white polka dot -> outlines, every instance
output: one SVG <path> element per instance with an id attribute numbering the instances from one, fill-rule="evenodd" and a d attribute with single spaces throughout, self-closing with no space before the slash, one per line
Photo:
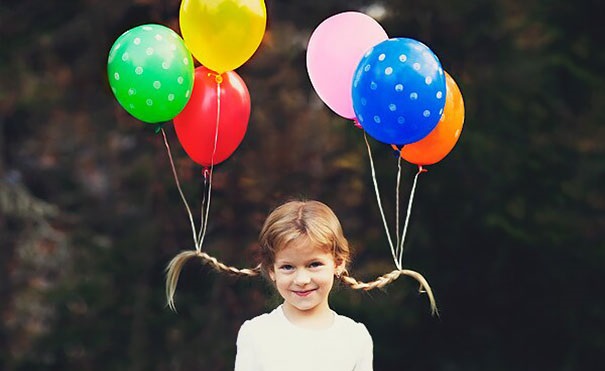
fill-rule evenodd
<path id="1" fill-rule="evenodd" d="M 361 98 L 361 104 L 364 106 L 368 105 L 367 104 L 367 99 L 365 98 Z"/>
<path id="2" fill-rule="evenodd" d="M 141 75 L 143 72 L 143 68 L 141 66 L 137 66 L 135 69 L 135 73 L 138 75 Z"/>
<path id="3" fill-rule="evenodd" d="M 422 54 L 424 58 L 428 59 L 432 57 L 431 56 L 430 53 L 429 53 L 425 51 L 422 53 Z"/>
<path id="4" fill-rule="evenodd" d="M 370 70 L 371 66 L 370 64 L 366 64 L 364 67 L 364 71 L 367 72 Z"/>
<path id="5" fill-rule="evenodd" d="M 384 61 L 386 57 L 387 56 L 383 53 L 379 55 L 378 60 L 380 61 Z"/>
<path id="6" fill-rule="evenodd" d="M 370 85 L 370 89 L 372 90 L 376 90 L 377 89 L 377 85 L 373 80 Z"/>
<path id="7" fill-rule="evenodd" d="M 410 100 L 417 100 L 418 98 L 418 93 L 416 92 L 412 92 L 410 95 Z"/>
<path id="8" fill-rule="evenodd" d="M 413 69 L 417 71 L 418 71 L 422 68 L 421 67 L 420 63 L 417 63 L 417 62 L 413 64 Z"/>
<path id="9" fill-rule="evenodd" d="M 116 44 L 113 50 L 115 51 L 121 47 L 121 43 L 117 43 L 119 44 Z"/>
<path id="10" fill-rule="evenodd" d="M 188 65 L 189 64 L 189 60 L 187 58 L 183 58 L 183 63 L 184 65 Z"/>
<path id="11" fill-rule="evenodd" d="M 142 29 L 146 31 L 151 31 L 152 29 L 152 27 L 148 26 L 143 26 Z"/>
<path id="12" fill-rule="evenodd" d="M 381 121 L 380 117 L 376 115 L 375 117 L 374 115 L 374 119 L 373 117 L 375 123 L 381 123 Z"/>
<path id="13" fill-rule="evenodd" d="M 428 76 L 426 77 L 425 78 L 425 83 L 426 85 L 430 85 L 432 82 L 432 77 Z"/>
<path id="14" fill-rule="evenodd" d="M 154 49 L 150 47 L 149 46 L 146 50 L 146 55 L 150 56 L 154 53 Z"/>
<path id="15" fill-rule="evenodd" d="M 174 94 L 170 93 L 169 95 L 168 93 L 168 101 L 173 101 L 175 97 Z"/>
<path id="16" fill-rule="evenodd" d="M 438 71 L 439 75 L 443 75 L 443 69 L 441 68 L 440 67 Z"/>
<path id="17" fill-rule="evenodd" d="M 403 84 L 397 84 L 395 85 L 395 89 L 398 93 L 399 92 L 403 91 Z"/>
<path id="18" fill-rule="evenodd" d="M 138 37 L 134 39 L 133 42 L 135 45 L 139 45 L 141 42 L 140 37 L 139 39 Z"/>
<path id="19" fill-rule="evenodd" d="M 407 60 L 407 55 L 403 54 L 402 54 L 399 56 L 399 60 L 402 62 L 406 62 Z"/>
<path id="20" fill-rule="evenodd" d="M 132 96 L 132 95 L 136 94 L 136 90 L 133 88 L 129 88 L 128 93 L 128 95 Z"/>
<path id="21" fill-rule="evenodd" d="M 179 76 L 177 79 L 177 81 L 179 84 L 183 84 L 184 80 L 182 76 Z"/>
<path id="22" fill-rule="evenodd" d="M 439 114 L 440 115 L 442 115 L 444 111 L 443 109 L 444 108 L 440 109 Z"/>
<path id="23" fill-rule="evenodd" d="M 400 115 L 397 119 L 397 122 L 400 124 L 404 124 L 405 122 L 405 118 L 401 116 Z"/>
<path id="24" fill-rule="evenodd" d="M 418 44 L 417 44 L 413 46 L 414 49 L 418 51 L 421 51 L 422 50 L 422 46 Z"/>
<path id="25" fill-rule="evenodd" d="M 128 52 L 124 52 L 126 53 L 123 53 L 122 58 L 121 56 L 122 61 L 127 61 L 129 58 L 129 56 Z"/>
<path id="26" fill-rule="evenodd" d="M 147 99 L 146 102 L 147 106 L 152 106 L 153 104 L 153 100 L 151 99 Z"/>
<path id="27" fill-rule="evenodd" d="M 385 70 L 385 75 L 391 75 L 393 71 L 393 68 L 391 67 L 387 67 Z"/>
<path id="28" fill-rule="evenodd" d="M 436 94 L 436 98 L 439 99 L 441 99 L 443 95 L 442 91 L 438 91 Z"/>
<path id="29" fill-rule="evenodd" d="M 161 87 L 161 82 L 156 80 L 156 81 L 153 82 L 153 87 L 156 89 L 160 89 Z"/>
<path id="30" fill-rule="evenodd" d="M 162 35 L 158 34 L 156 34 L 155 37 L 156 40 L 159 41 L 163 39 Z"/>
<path id="31" fill-rule="evenodd" d="M 430 115 L 431 114 L 429 110 L 424 110 L 423 112 L 423 116 L 426 118 L 428 118 Z"/>
<path id="32" fill-rule="evenodd" d="M 130 102 L 129 107 L 132 109 L 136 108 L 135 107 L 135 105 L 131 103 Z"/>
<path id="33" fill-rule="evenodd" d="M 115 72 L 114 75 L 114 79 L 116 80 L 120 80 L 120 76 L 118 72 Z"/>
<path id="34" fill-rule="evenodd" d="M 169 50 L 170 49 L 171 51 L 175 51 L 177 47 L 176 46 L 175 44 L 170 44 Z"/>
<path id="35" fill-rule="evenodd" d="M 116 94 L 117 94 L 117 89 L 114 87 L 111 88 L 113 93 Z"/>
<path id="36" fill-rule="evenodd" d="M 166 70 L 169 69 L 170 66 L 169 63 L 168 63 L 164 61 L 163 63 L 162 61 L 162 68 Z"/>
<path id="37" fill-rule="evenodd" d="M 390 111 L 394 111 L 393 112 L 397 110 L 397 106 L 396 105 L 391 103 L 390 105 L 389 103 L 389 107 L 388 105 Z"/>
<path id="38" fill-rule="evenodd" d="M 365 54 L 364 57 L 368 57 L 373 51 L 373 48 L 369 49 Z"/>
<path id="39" fill-rule="evenodd" d="M 461 132 L 460 129 L 457 129 L 455 133 L 455 137 L 457 138 L 459 137 Z"/>
<path id="40" fill-rule="evenodd" d="M 190 94 L 190 90 L 188 89 L 186 92 L 185 97 L 188 98 Z"/>

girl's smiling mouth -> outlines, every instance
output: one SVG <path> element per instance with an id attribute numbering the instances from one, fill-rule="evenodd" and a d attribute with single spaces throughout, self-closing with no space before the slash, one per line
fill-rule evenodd
<path id="1" fill-rule="evenodd" d="M 317 289 L 309 289 L 311 290 L 297 291 L 293 291 L 297 296 L 304 297 L 308 296 L 316 290 Z"/>

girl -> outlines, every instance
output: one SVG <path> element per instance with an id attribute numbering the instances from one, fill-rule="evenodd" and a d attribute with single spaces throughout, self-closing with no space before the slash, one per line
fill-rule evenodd
<path id="1" fill-rule="evenodd" d="M 430 286 L 419 273 L 408 270 L 396 270 L 380 277 L 369 283 L 360 282 L 349 276 L 346 267 L 350 257 L 350 251 L 339 220 L 329 207 L 319 201 L 290 201 L 278 207 L 267 217 L 260 234 L 261 263 L 254 269 L 240 269 L 228 266 L 200 250 L 180 252 L 169 264 L 167 270 L 166 292 L 169 306 L 174 309 L 174 295 L 180 272 L 186 260 L 192 257 L 199 257 L 217 269 L 235 274 L 253 276 L 261 273 L 272 282 L 283 299 L 283 303 L 271 312 L 244 322 L 238 334 L 235 371 L 324 371 L 372 371 L 373 347 L 372 338 L 364 325 L 337 314 L 330 309 L 328 298 L 334 282 L 334 278 L 338 278 L 353 288 L 367 290 L 384 286 L 396 279 L 402 274 L 414 277 L 428 294 L 433 314 L 437 311 Z"/>
<path id="2" fill-rule="evenodd" d="M 372 371 L 372 338 L 364 325 L 337 314 L 329 308 L 328 297 L 336 277 L 343 275 L 350 255 L 348 243 L 343 234 L 340 223 L 330 208 L 318 201 L 291 201 L 275 209 L 267 218 L 260 234 L 261 260 L 261 270 L 274 284 L 285 302 L 272 311 L 245 322 L 238 333 L 235 371 L 281 371 L 286 370 L 323 371 Z"/>

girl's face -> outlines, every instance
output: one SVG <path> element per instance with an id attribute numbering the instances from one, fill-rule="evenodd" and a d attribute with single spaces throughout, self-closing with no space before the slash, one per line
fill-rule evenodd
<path id="1" fill-rule="evenodd" d="M 298 316 L 305 316 L 329 313 L 328 297 L 333 285 L 335 272 L 341 268 L 337 264 L 332 254 L 319 247 L 306 243 L 294 243 L 276 253 L 273 269 L 268 273 L 275 283 L 278 291 L 284 299 L 284 310 Z"/>

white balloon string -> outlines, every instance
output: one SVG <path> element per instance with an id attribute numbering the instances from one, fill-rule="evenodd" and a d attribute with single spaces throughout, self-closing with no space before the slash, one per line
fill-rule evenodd
<path id="1" fill-rule="evenodd" d="M 399 266 L 402 266 L 403 248 L 407 231 L 409 220 L 411 213 L 414 196 L 418 178 L 421 173 L 427 171 L 423 167 L 419 165 L 419 169 L 414 178 L 413 184 L 409 198 L 406 216 L 405 223 L 401 239 L 401 244 L 399 248 L 399 252 L 398 261 Z"/>
<path id="2" fill-rule="evenodd" d="M 400 192 L 401 169 L 401 157 L 399 154 L 397 164 L 398 169 L 396 181 L 396 187 L 395 191 L 396 199 L 396 242 L 395 251 L 397 255 L 400 244 L 399 231 L 400 208 L 400 202 L 399 198 Z"/>
<path id="3" fill-rule="evenodd" d="M 161 130 L 163 137 L 164 142 L 170 162 L 173 174 L 177 187 L 178 191 L 183 202 L 188 215 L 191 226 L 193 236 L 193 240 L 197 251 L 199 251 L 200 247 L 197 240 L 196 235 L 196 231 L 192 214 L 188 203 L 181 188 L 178 176 L 176 170 L 171 152 L 170 146 L 168 142 L 167 137 L 163 128 Z"/>
<path id="4" fill-rule="evenodd" d="M 207 229 L 208 218 L 211 201 L 212 181 L 213 172 L 215 155 L 216 153 L 218 140 L 221 105 L 221 88 L 222 76 L 217 74 L 216 78 L 217 88 L 216 86 L 217 105 L 217 109 L 215 130 L 215 134 L 213 146 L 213 150 L 211 158 L 211 162 L 209 170 L 208 179 L 208 187 L 206 201 L 206 206 L 205 215 L 203 221 L 203 228 L 200 233 L 200 246 L 201 246 L 205 237 Z"/>
<path id="5" fill-rule="evenodd" d="M 401 271 L 401 267 L 398 262 L 396 253 L 393 244 L 389 231 L 383 208 L 382 208 L 380 195 L 376 178 L 375 170 L 372 156 L 371 149 L 369 143 L 367 139 L 366 133 L 364 130 L 364 138 L 368 152 L 371 169 L 371 173 L 378 205 L 382 219 L 386 234 L 389 244 L 392 256 L 396 267 Z"/>

